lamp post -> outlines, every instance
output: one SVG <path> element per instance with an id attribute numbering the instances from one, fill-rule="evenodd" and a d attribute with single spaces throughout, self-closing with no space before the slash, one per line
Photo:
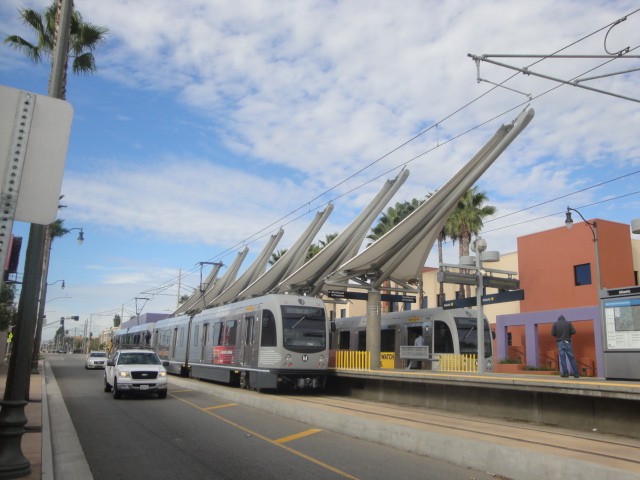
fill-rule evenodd
<path id="1" fill-rule="evenodd" d="M 482 297 L 484 293 L 483 262 L 495 262 L 499 260 L 500 256 L 499 252 L 495 251 L 486 251 L 487 243 L 482 237 L 478 236 L 470 245 L 471 250 L 476 253 L 475 258 L 472 256 L 465 256 L 460 258 L 460 266 L 465 265 L 469 270 L 475 267 L 476 273 L 476 277 L 475 281 L 476 289 L 476 326 L 477 334 L 478 364 L 478 373 L 485 374 L 485 341 L 484 316 L 482 302 Z"/>
<path id="2" fill-rule="evenodd" d="M 579 211 L 571 207 L 567 207 L 565 224 L 566 228 L 571 229 L 573 225 L 573 221 L 571 212 L 577 213 L 584 222 L 590 229 L 592 234 L 595 252 L 595 258 L 596 280 L 598 303 L 601 295 L 601 271 L 599 253 L 598 233 L 596 221 L 591 222 L 587 221 Z"/>

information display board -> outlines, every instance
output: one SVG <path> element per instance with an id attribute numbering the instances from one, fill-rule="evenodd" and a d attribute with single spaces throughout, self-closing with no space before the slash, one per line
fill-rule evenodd
<path id="1" fill-rule="evenodd" d="M 640 286 L 635 286 L 607 291 L 607 295 L 601 299 L 603 347 L 605 378 L 619 379 L 640 380 Z"/>
<path id="2" fill-rule="evenodd" d="M 633 349 L 640 350 L 640 298 L 624 298 L 626 299 L 608 300 L 603 301 L 606 339 L 606 348 L 609 350 L 620 350 Z"/>

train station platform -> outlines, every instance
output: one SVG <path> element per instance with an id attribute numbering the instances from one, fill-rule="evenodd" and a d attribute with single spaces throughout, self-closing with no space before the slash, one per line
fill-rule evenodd
<path id="1" fill-rule="evenodd" d="M 640 439 L 640 423 L 637 418 L 640 407 L 640 382 L 608 380 L 594 377 L 562 378 L 557 375 L 436 372 L 425 370 L 401 370 L 397 369 L 359 370 L 334 369 L 329 384 L 336 391 L 358 399 L 418 407 L 435 408 L 508 420 L 531 422 L 584 431 L 596 431 Z"/>

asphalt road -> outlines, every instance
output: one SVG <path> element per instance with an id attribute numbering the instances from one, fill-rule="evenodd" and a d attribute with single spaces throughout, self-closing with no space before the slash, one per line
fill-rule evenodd
<path id="1" fill-rule="evenodd" d="M 94 479 L 175 479 L 179 480 L 212 479 L 361 479 L 384 480 L 437 479 L 486 480 L 495 478 L 489 474 L 459 467 L 445 462 L 337 434 L 208 394 L 173 385 L 170 378 L 168 399 L 159 399 L 155 396 L 125 396 L 118 401 L 103 389 L 103 370 L 84 370 L 84 355 L 48 355 L 48 360 L 63 396 Z"/>

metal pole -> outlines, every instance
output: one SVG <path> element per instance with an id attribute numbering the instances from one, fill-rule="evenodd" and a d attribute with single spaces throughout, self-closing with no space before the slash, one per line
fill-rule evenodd
<path id="1" fill-rule="evenodd" d="M 478 363 L 478 374 L 485 374 L 484 358 L 485 356 L 484 349 L 484 319 L 482 302 L 482 298 L 484 287 L 483 288 L 482 261 L 482 251 L 477 248 L 476 255 L 476 259 L 477 289 L 476 293 L 477 299 L 477 325 Z"/>
<path id="2" fill-rule="evenodd" d="M 381 334 L 381 295 L 379 291 L 368 291 L 367 306 L 366 344 L 367 349 L 370 353 L 371 357 L 371 369 L 375 370 L 380 369 Z"/>

